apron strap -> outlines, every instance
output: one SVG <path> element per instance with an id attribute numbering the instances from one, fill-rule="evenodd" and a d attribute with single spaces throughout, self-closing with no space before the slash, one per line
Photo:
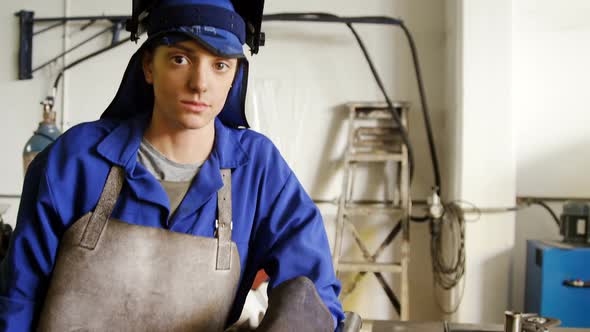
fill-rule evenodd
<path id="1" fill-rule="evenodd" d="M 99 199 L 99 201 L 87 224 L 80 242 L 80 246 L 92 250 L 95 248 L 106 223 L 110 217 L 119 196 L 124 180 L 124 170 L 118 166 L 113 166 L 110 171 L 107 178 L 106 183 Z"/>
<path id="2" fill-rule="evenodd" d="M 223 187 L 217 192 L 218 208 L 218 219 L 216 222 L 216 230 L 218 242 L 217 247 L 217 251 L 216 270 L 230 270 L 231 264 L 231 255 L 232 219 L 232 208 L 231 169 L 222 169 L 221 173 L 223 181 Z"/>

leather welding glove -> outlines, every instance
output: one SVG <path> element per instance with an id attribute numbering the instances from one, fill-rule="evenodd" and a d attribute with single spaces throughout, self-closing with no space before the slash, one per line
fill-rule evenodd
<path id="1" fill-rule="evenodd" d="M 309 279 L 305 277 L 298 277 L 282 283 L 271 291 L 269 299 L 269 305 L 265 315 L 260 325 L 255 331 L 259 332 L 333 332 L 334 330 L 332 315 L 319 296 L 313 282 Z"/>

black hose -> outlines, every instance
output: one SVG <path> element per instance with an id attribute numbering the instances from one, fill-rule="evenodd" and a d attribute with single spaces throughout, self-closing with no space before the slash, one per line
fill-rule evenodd
<path id="1" fill-rule="evenodd" d="M 413 150 L 409 141 L 409 137 L 406 128 L 402 124 L 401 118 L 399 113 L 395 110 L 391 101 L 388 95 L 385 90 L 381 79 L 374 65 L 362 40 L 354 28 L 351 23 L 345 23 L 349 28 L 355 37 L 366 59 L 375 80 L 379 88 L 385 99 L 389 109 L 393 115 L 394 119 L 398 126 L 402 137 L 402 139 L 407 148 L 408 154 L 410 181 L 413 177 L 414 169 L 414 157 Z"/>
<path id="2" fill-rule="evenodd" d="M 360 17 L 340 17 L 332 14 L 324 13 L 281 13 L 277 14 L 263 15 L 263 21 L 299 21 L 344 23 L 350 28 L 362 49 L 366 59 L 370 66 L 374 76 L 388 104 L 389 108 L 393 109 L 390 101 L 384 90 L 381 82 L 363 44 L 361 39 L 352 27 L 352 23 L 365 23 L 395 25 L 400 26 L 403 30 L 408 41 L 412 55 L 417 80 L 425 127 L 427 132 L 428 141 L 433 169 L 435 185 L 435 189 L 438 195 L 441 196 L 442 186 L 438 159 L 435 146 L 423 81 L 415 44 L 410 32 L 402 20 L 394 18 L 382 16 Z M 408 156 L 410 160 L 410 173 L 413 174 L 413 152 L 410 146 L 407 133 L 402 132 L 402 138 L 408 149 Z M 401 129 L 401 122 L 396 120 Z"/>
<path id="3" fill-rule="evenodd" d="M 441 219 L 431 222 L 431 252 L 433 275 L 436 284 L 445 290 L 449 290 L 453 288 L 458 284 L 465 273 L 465 264 L 466 260 L 465 249 L 465 221 L 462 209 L 455 203 L 445 204 L 445 211 Z M 447 225 L 457 244 L 456 254 L 454 253 L 450 262 L 445 259 L 444 250 L 445 246 L 442 239 L 443 227 Z"/>
<path id="4" fill-rule="evenodd" d="M 426 101 L 425 92 L 420 66 L 414 41 L 409 31 L 402 21 L 400 25 L 403 30 L 408 40 L 412 55 L 419 91 L 420 99 L 422 106 L 423 118 L 427 134 L 432 164 L 434 172 L 435 182 L 436 187 L 435 189 L 438 195 L 441 196 L 441 179 L 438 159 L 435 146 L 427 103 Z"/>
<path id="5" fill-rule="evenodd" d="M 280 13 L 263 15 L 263 21 L 267 22 L 270 21 L 283 21 L 306 22 L 338 23 L 359 23 L 399 25 L 403 22 L 399 19 L 383 16 L 348 17 L 341 17 L 330 13 L 314 12 L 303 12 L 297 13 Z"/>
<path id="6" fill-rule="evenodd" d="M 543 207 L 550 214 L 557 225 L 559 228 L 561 225 L 561 223 L 555 212 L 544 202 L 540 200 L 533 200 L 529 203 L 533 205 L 538 205 Z"/>

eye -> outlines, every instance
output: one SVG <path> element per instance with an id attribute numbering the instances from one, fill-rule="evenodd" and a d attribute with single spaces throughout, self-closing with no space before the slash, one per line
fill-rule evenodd
<path id="1" fill-rule="evenodd" d="M 217 71 L 224 72 L 228 70 L 229 70 L 230 66 L 227 63 L 223 62 L 219 62 L 215 63 L 215 68 Z"/>
<path id="2" fill-rule="evenodd" d="M 185 56 L 179 55 L 174 55 L 176 56 L 172 56 L 171 59 L 172 62 L 177 65 L 181 65 L 188 64 L 188 60 Z"/>

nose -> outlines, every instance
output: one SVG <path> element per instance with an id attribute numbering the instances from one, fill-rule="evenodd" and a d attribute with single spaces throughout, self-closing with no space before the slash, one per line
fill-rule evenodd
<path id="1" fill-rule="evenodd" d="M 200 63 L 196 63 L 192 69 L 189 79 L 188 84 L 191 90 L 197 93 L 205 93 L 208 89 L 208 74 L 206 69 L 202 62 Z"/>

